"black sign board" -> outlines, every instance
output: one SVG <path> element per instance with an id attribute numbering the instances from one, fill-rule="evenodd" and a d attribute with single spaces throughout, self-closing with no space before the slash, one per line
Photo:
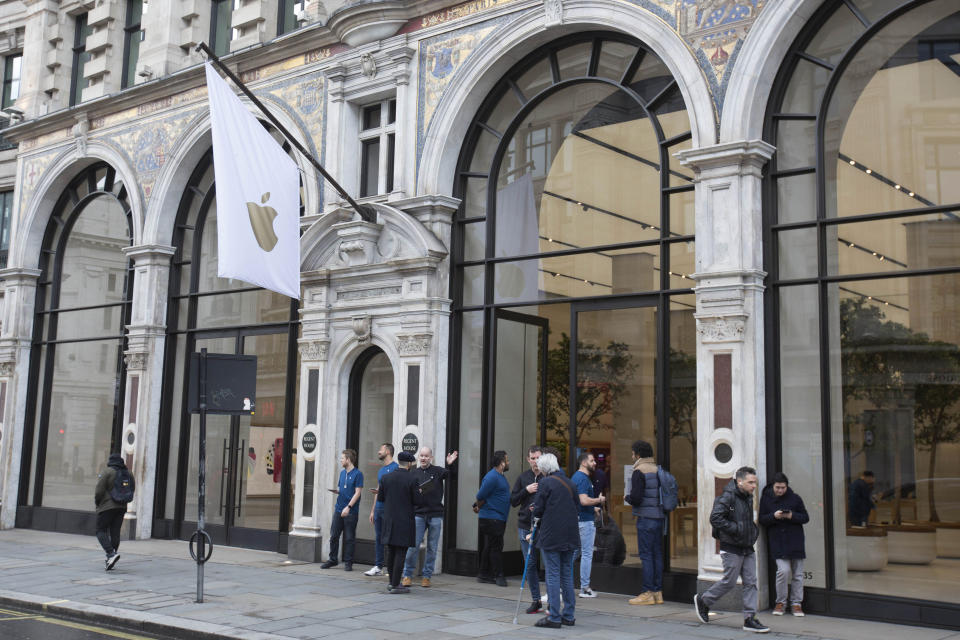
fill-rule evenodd
<path id="1" fill-rule="evenodd" d="M 315 433 L 311 432 L 307 432 L 303 434 L 302 439 L 301 447 L 303 452 L 308 454 L 313 452 L 316 448 L 317 438 Z"/>
<path id="2" fill-rule="evenodd" d="M 206 413 L 232 415 L 253 414 L 255 410 L 256 384 L 256 356 L 228 354 L 207 354 L 206 369 Z M 199 365 L 200 353 L 192 353 L 190 363 L 190 379 L 188 401 L 188 408 L 191 413 L 199 413 Z"/>
<path id="3" fill-rule="evenodd" d="M 401 444 L 401 450 L 407 452 L 414 454 L 417 454 L 419 448 L 419 444 L 417 436 L 411 432 L 403 436 Z"/>

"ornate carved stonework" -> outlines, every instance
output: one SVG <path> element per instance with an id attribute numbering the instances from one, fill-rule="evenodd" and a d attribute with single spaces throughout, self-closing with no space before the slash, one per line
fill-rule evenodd
<path id="1" fill-rule="evenodd" d="M 76 123 L 72 128 L 72 133 L 75 140 L 77 153 L 81 156 L 85 156 L 87 151 L 88 135 L 90 128 L 89 120 L 85 112 L 76 116 Z"/>
<path id="2" fill-rule="evenodd" d="M 326 361 L 328 357 L 329 341 L 315 340 L 306 339 L 299 341 L 299 347 L 301 356 L 303 360 L 312 361 Z"/>
<path id="3" fill-rule="evenodd" d="M 545 23 L 546 26 L 555 26 L 563 24 L 563 5 L 562 0 L 546 0 L 544 4 L 546 16 Z"/>
<path id="4" fill-rule="evenodd" d="M 375 77 L 377 73 L 377 69 L 373 54 L 368 52 L 363 54 L 360 59 L 361 69 L 362 74 L 367 78 L 371 78 Z"/>
<path id="5" fill-rule="evenodd" d="M 149 354 L 145 352 L 125 352 L 125 361 L 128 371 L 141 371 L 146 369 Z"/>
<path id="6" fill-rule="evenodd" d="M 364 344 L 370 340 L 372 333 L 372 322 L 370 316 L 365 315 L 363 316 L 357 316 L 352 318 L 352 327 L 359 343 Z"/>
<path id="7" fill-rule="evenodd" d="M 368 289 L 363 289 L 345 290 L 337 291 L 337 300 L 354 300 L 393 295 L 400 295 L 402 290 L 400 285 L 394 285 Z"/>
<path id="8" fill-rule="evenodd" d="M 721 316 L 717 317 L 697 317 L 697 329 L 703 343 L 720 343 L 739 342 L 743 340 L 745 328 L 745 316 Z"/>
<path id="9" fill-rule="evenodd" d="M 413 335 L 401 335 L 397 336 L 398 344 L 398 351 L 401 356 L 424 356 L 428 354 L 430 349 L 432 339 L 432 335 L 428 334 L 417 334 Z"/>
<path id="10" fill-rule="evenodd" d="M 0 362 L 0 377 L 8 377 L 12 376 L 15 369 L 16 362 L 6 361 L 8 362 Z"/>

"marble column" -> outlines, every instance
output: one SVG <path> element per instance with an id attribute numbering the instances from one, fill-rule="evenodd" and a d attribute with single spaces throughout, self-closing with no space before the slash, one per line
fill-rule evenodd
<path id="1" fill-rule="evenodd" d="M 0 529 L 14 528 L 20 484 L 27 391 L 29 379 L 29 365 L 37 281 L 41 274 L 40 270 L 21 268 L 0 269 L 4 298 L 2 329 L 0 336 L 0 383 L 3 397 L 2 418 L 2 437 L 0 441 Z"/>
<path id="2" fill-rule="evenodd" d="M 694 169 L 696 181 L 696 291 L 698 416 L 697 424 L 699 554 L 698 580 L 701 591 L 720 578 L 723 568 L 709 521 L 712 503 L 740 466 L 756 468 L 762 483 L 766 470 L 766 438 L 764 340 L 762 216 L 761 171 L 775 149 L 760 140 L 728 143 L 677 153 L 681 163 Z M 757 553 L 761 600 L 766 598 L 765 546 L 758 540 Z M 739 588 L 716 606 L 738 611 L 741 606 Z M 755 496 L 755 511 L 760 498 Z"/>
<path id="3" fill-rule="evenodd" d="M 166 316 L 168 293 L 170 261 L 175 251 L 175 247 L 160 245 L 141 245 L 126 248 L 122 251 L 134 264 L 134 277 L 131 321 L 127 328 L 126 372 L 123 427 L 120 448 L 135 478 L 137 489 L 134 499 L 128 506 L 126 518 L 131 524 L 135 522 L 135 537 L 139 539 L 151 538 L 157 470 L 157 448 L 159 436 L 159 419 L 164 357 Z"/>

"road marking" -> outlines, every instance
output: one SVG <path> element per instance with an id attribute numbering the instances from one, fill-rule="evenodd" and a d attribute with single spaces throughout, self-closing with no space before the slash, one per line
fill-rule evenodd
<path id="1" fill-rule="evenodd" d="M 87 631 L 110 637 L 119 638 L 123 640 L 153 640 L 148 637 L 110 629 L 104 628 L 43 616 L 24 616 L 17 618 L 9 618 L 8 620 L 32 619 L 36 619 L 42 622 L 61 626 L 79 630 Z"/>
<path id="2" fill-rule="evenodd" d="M 59 599 L 61 600 L 56 600 L 43 603 L 44 608 L 45 607 L 51 605 L 69 602 L 69 600 L 65 599 Z"/>

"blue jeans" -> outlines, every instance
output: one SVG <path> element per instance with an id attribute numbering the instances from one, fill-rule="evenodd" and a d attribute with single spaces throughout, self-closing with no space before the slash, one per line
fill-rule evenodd
<path id="1" fill-rule="evenodd" d="M 375 566 L 382 568 L 385 566 L 384 562 L 384 546 L 382 543 L 382 508 L 375 507 L 374 514 L 375 544 Z"/>
<path id="2" fill-rule="evenodd" d="M 538 572 L 538 554 L 535 547 L 527 560 L 531 545 L 525 538 L 530 533 L 529 529 L 518 528 L 518 534 L 524 559 L 526 564 L 526 571 L 525 578 L 529 586 L 532 599 L 535 602 L 541 600 L 541 597 Z"/>
<path id="3" fill-rule="evenodd" d="M 663 533 L 664 519 L 659 519 L 637 517 L 636 524 L 638 540 L 638 549 L 642 564 L 642 584 L 641 592 L 653 592 L 662 591 L 663 559 Z"/>
<path id="4" fill-rule="evenodd" d="M 424 578 L 431 578 L 434 571 L 436 557 L 443 519 L 441 516 L 432 516 L 428 518 L 417 514 L 415 518 L 416 526 L 416 542 L 414 546 L 408 548 L 405 559 L 403 577 L 412 577 L 416 568 L 419 545 L 426 530 L 427 533 L 427 545 L 422 574 Z"/>
<path id="5" fill-rule="evenodd" d="M 580 556 L 580 586 L 581 590 L 589 588 L 596 531 L 595 522 L 579 521 L 579 533 L 581 548 L 575 553 Z"/>
<path id="6" fill-rule="evenodd" d="M 545 563 L 547 590 L 549 599 L 548 614 L 548 619 L 553 622 L 560 622 L 561 619 L 571 621 L 575 620 L 575 603 L 576 597 L 573 580 L 573 562 L 575 550 L 563 551 L 548 551 L 543 551 Z M 563 611 L 559 610 L 561 598 L 562 591 Z"/>

